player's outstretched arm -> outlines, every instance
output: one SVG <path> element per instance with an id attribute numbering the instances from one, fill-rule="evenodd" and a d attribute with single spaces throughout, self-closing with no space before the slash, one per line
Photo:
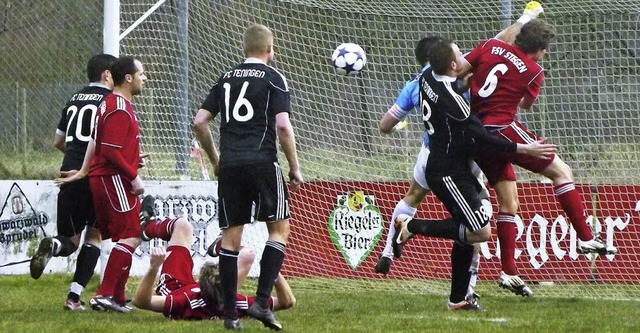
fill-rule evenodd
<path id="1" fill-rule="evenodd" d="M 156 277 L 160 267 L 166 258 L 166 250 L 161 247 L 155 247 L 150 249 L 150 264 L 149 268 L 141 280 L 136 290 L 131 303 L 138 308 L 150 310 L 156 312 L 162 312 L 164 307 L 165 296 L 153 295 L 153 291 Z"/>
<path id="2" fill-rule="evenodd" d="M 213 137 L 209 127 L 209 123 L 213 118 L 212 114 L 208 111 L 203 109 L 199 109 L 195 117 L 193 124 L 193 130 L 202 148 L 207 155 L 213 168 L 214 175 L 218 177 L 218 172 L 219 154 L 213 142 Z"/>
<path id="3" fill-rule="evenodd" d="M 297 153 L 295 135 L 289 117 L 289 113 L 285 112 L 276 113 L 276 129 L 278 138 L 284 154 L 289 164 L 289 174 L 291 190 L 296 191 L 304 181 L 301 173 Z"/>
<path id="4" fill-rule="evenodd" d="M 88 174 L 90 169 L 91 161 L 95 153 L 95 142 L 92 138 L 88 143 L 83 162 L 81 169 L 76 171 L 77 170 L 61 171 L 60 173 L 60 177 L 54 179 L 54 183 L 58 186 L 76 181 L 83 178 Z"/>
<path id="5" fill-rule="evenodd" d="M 494 37 L 498 39 L 512 45 L 522 26 L 531 20 L 536 18 L 545 11 L 542 6 L 539 2 L 535 1 L 530 1 L 526 6 L 521 17 L 515 22 L 511 25 L 503 30 Z"/>
<path id="6" fill-rule="evenodd" d="M 544 159 L 548 159 L 555 154 L 557 150 L 556 145 L 552 144 L 546 144 L 547 139 L 543 139 L 527 144 L 518 144 L 516 152 L 520 154 L 523 154 L 541 158 Z"/>
<path id="7" fill-rule="evenodd" d="M 379 124 L 379 131 L 383 134 L 390 134 L 395 132 L 407 126 L 407 122 L 405 118 L 405 120 L 401 120 L 397 118 L 397 114 L 405 113 L 407 112 L 402 112 L 401 108 L 397 104 L 393 104 L 383 116 Z"/>

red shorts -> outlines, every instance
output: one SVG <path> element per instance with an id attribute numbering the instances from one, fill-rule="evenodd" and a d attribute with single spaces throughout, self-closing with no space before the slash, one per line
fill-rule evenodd
<path id="1" fill-rule="evenodd" d="M 160 277 L 156 291 L 156 294 L 165 296 L 172 292 L 190 284 L 196 283 L 193 277 L 192 272 L 194 264 L 190 254 L 190 250 L 183 246 L 173 245 L 166 249 L 168 256 L 166 260 L 163 264 Z"/>
<path id="2" fill-rule="evenodd" d="M 555 154 L 548 159 L 544 159 L 515 153 L 498 152 L 490 150 L 484 150 L 477 156 L 476 161 L 486 176 L 490 185 L 492 186 L 499 181 L 508 180 L 515 181 L 516 177 L 513 165 L 514 164 L 535 173 L 539 173 L 549 166 L 553 161 Z M 490 131 L 491 134 L 515 143 L 526 144 L 541 139 L 534 134 L 528 131 L 523 125 L 515 121 L 506 127 L 501 129 Z"/>
<path id="3" fill-rule="evenodd" d="M 131 193 L 131 185 L 128 181 L 123 181 L 120 175 L 111 175 L 109 176 L 93 176 L 89 177 L 90 186 L 94 203 L 94 209 L 96 217 L 96 226 L 100 231 L 103 239 L 111 239 L 115 241 L 128 238 L 140 237 L 140 223 L 139 219 L 140 201 L 140 197 Z"/>

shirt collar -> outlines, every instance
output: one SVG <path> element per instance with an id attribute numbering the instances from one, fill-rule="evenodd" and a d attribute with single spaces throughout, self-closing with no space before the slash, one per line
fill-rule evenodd
<path id="1" fill-rule="evenodd" d="M 258 63 L 265 64 L 265 62 L 257 58 L 253 57 L 250 57 L 246 58 L 244 63 Z"/>
<path id="2" fill-rule="evenodd" d="M 109 87 L 101 83 L 97 82 L 90 82 L 88 86 L 93 87 L 99 87 L 104 88 L 110 90 L 112 90 Z"/>

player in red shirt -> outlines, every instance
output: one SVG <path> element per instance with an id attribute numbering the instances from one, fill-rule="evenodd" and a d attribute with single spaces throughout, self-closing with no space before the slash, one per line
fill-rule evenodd
<path id="1" fill-rule="evenodd" d="M 127 312 L 125 292 L 125 286 L 128 279 L 132 261 L 132 254 L 141 242 L 139 220 L 140 200 L 138 196 L 144 192 L 144 185 L 138 173 L 140 162 L 140 139 L 138 123 L 131 101 L 132 97 L 140 93 L 146 80 L 143 66 L 140 61 L 130 57 L 121 57 L 113 64 L 111 71 L 114 82 L 113 94 L 108 95 L 100 106 L 98 118 L 94 127 L 95 145 L 89 173 L 89 182 L 91 187 L 98 227 L 104 239 L 110 238 L 116 243 L 109 257 L 101 284 L 96 294 L 89 302 L 93 310 L 106 310 L 118 312 Z"/>
<path id="2" fill-rule="evenodd" d="M 465 71 L 474 70 L 470 85 L 471 91 L 471 108 L 476 114 L 490 133 L 517 143 L 526 143 L 541 139 L 516 120 L 517 107 L 530 109 L 538 96 L 544 79 L 544 70 L 537 62 L 543 57 L 551 40 L 555 37 L 555 30 L 542 20 L 536 19 L 530 20 L 523 16 L 521 31 L 516 37 L 514 46 L 493 38 L 482 42 L 465 57 L 468 62 Z M 580 240 L 579 249 L 584 253 L 615 253 L 615 248 L 609 247 L 598 237 L 594 237 L 584 215 L 584 206 L 579 193 L 574 184 L 571 168 L 556 155 L 546 159 L 510 153 L 480 152 L 477 161 L 497 195 L 499 210 L 497 221 L 498 238 L 500 243 L 502 271 L 498 282 L 501 287 L 506 288 L 518 295 L 529 296 L 531 291 L 517 274 L 514 256 L 516 241 L 515 216 L 518 210 L 517 186 L 513 164 L 547 177 L 552 181 L 557 199 L 570 220 Z"/>
<path id="3" fill-rule="evenodd" d="M 224 314 L 222 302 L 220 279 L 217 265 L 205 265 L 201 268 L 198 282 L 192 277 L 193 263 L 189 249 L 193 243 L 193 226 L 183 217 L 172 219 L 167 218 L 161 221 L 152 218 L 143 223 L 143 239 L 159 238 L 169 242 L 167 249 L 159 247 L 151 249 L 149 269 L 138 285 L 132 302 L 136 307 L 162 313 L 165 317 L 173 319 L 199 320 L 222 319 Z M 283 276 L 279 274 L 275 282 L 276 296 L 268 298 L 268 305 L 272 311 L 286 309 L 295 305 L 296 301 L 291 289 Z M 256 254 L 248 248 L 242 248 L 239 254 L 239 272 L 244 272 L 244 276 L 239 276 L 238 281 L 244 281 Z M 247 317 L 246 310 L 255 302 L 255 296 L 236 294 L 236 306 L 239 317 Z M 153 289 L 156 276 L 161 265 L 162 269 L 157 287 L 154 295 Z M 143 202 L 143 211 L 148 204 L 148 195 Z"/>

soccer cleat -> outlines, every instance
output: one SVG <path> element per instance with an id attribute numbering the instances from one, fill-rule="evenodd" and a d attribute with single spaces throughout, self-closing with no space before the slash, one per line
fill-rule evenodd
<path id="1" fill-rule="evenodd" d="M 90 301 L 90 305 L 93 310 L 98 311 L 111 311 L 119 313 L 125 313 L 130 311 L 130 308 L 128 308 L 119 304 L 114 300 L 112 296 L 102 296 L 98 295 L 93 297 Z"/>
<path id="2" fill-rule="evenodd" d="M 467 297 L 462 301 L 457 303 L 453 303 L 449 301 L 447 301 L 447 306 L 448 310 L 454 311 L 459 310 L 484 311 L 484 310 L 478 303 L 476 298 L 471 298 Z"/>
<path id="3" fill-rule="evenodd" d="M 392 245 L 393 253 L 396 258 L 400 258 L 402 254 L 403 247 L 406 242 L 411 239 L 414 235 L 408 231 L 407 227 L 408 223 L 412 220 L 411 216 L 404 214 L 400 214 L 394 222 L 395 224 L 395 232 L 392 241 Z"/>
<path id="4" fill-rule="evenodd" d="M 239 319 L 224 319 L 224 328 L 228 330 L 240 330 L 243 328 Z"/>
<path id="5" fill-rule="evenodd" d="M 579 248 L 580 252 L 584 254 L 597 253 L 601 255 L 616 254 L 617 250 L 614 246 L 608 247 L 606 244 L 598 235 L 591 240 L 589 241 L 579 241 Z"/>
<path id="6" fill-rule="evenodd" d="M 260 306 L 256 301 L 247 309 L 246 313 L 250 316 L 262 322 L 264 326 L 269 328 L 273 330 L 279 331 L 282 329 L 282 325 L 278 322 L 277 322 L 273 313 L 269 307 L 264 307 Z"/>
<path id="7" fill-rule="evenodd" d="M 153 238 L 147 236 L 145 233 L 145 228 L 148 223 L 155 217 L 155 199 L 152 195 L 148 195 L 143 198 L 141 203 L 139 216 L 140 220 L 140 236 L 143 241 L 149 241 Z"/>
<path id="8" fill-rule="evenodd" d="M 517 295 L 525 296 L 527 297 L 532 295 L 532 291 L 518 275 L 508 275 L 502 271 L 499 276 L 498 285 L 502 288 L 507 289 L 513 293 Z"/>
<path id="9" fill-rule="evenodd" d="M 380 256 L 374 268 L 375 272 L 378 273 L 385 274 L 385 275 L 389 273 L 392 260 L 391 258 L 384 256 Z"/>
<path id="10" fill-rule="evenodd" d="M 65 303 L 64 308 L 65 310 L 74 311 L 85 311 L 84 302 L 80 301 L 76 302 L 70 299 L 67 299 Z"/>
<path id="11" fill-rule="evenodd" d="M 220 233 L 208 248 L 206 253 L 210 256 L 213 257 L 218 257 L 220 253 L 221 248 L 222 234 L 223 233 Z"/>
<path id="12" fill-rule="evenodd" d="M 45 237 L 40 243 L 37 250 L 31 259 L 30 264 L 30 274 L 33 279 L 38 279 L 42 274 L 47 264 L 53 255 L 54 247 L 54 243 L 52 237 Z"/>
<path id="13" fill-rule="evenodd" d="M 529 2 L 528 2 L 523 13 L 523 15 L 525 15 L 529 16 L 533 19 L 537 18 L 541 13 L 544 13 L 544 10 L 541 4 L 537 1 L 531 1 Z"/>

